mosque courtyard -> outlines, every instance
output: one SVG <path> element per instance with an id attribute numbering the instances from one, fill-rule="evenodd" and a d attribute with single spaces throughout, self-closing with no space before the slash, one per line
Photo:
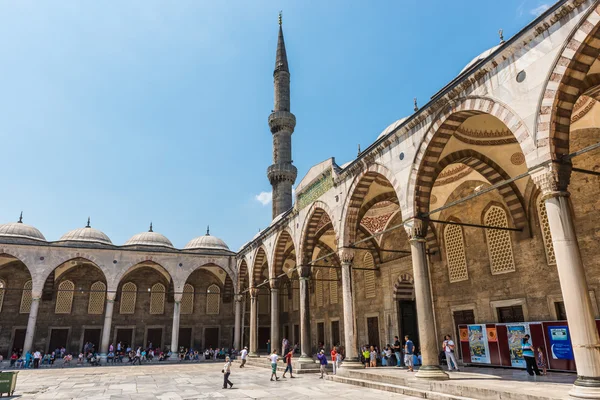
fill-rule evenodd
<path id="1" fill-rule="evenodd" d="M 414 399 L 411 397 L 319 379 L 318 375 L 304 374 L 294 379 L 281 379 L 277 382 L 269 382 L 270 369 L 247 367 L 242 370 L 235 363 L 230 379 L 234 384 L 233 389 L 222 389 L 223 376 L 221 373 L 222 363 L 211 363 L 189 364 L 180 364 L 129 366 L 52 368 L 20 371 L 18 376 L 17 387 L 13 398 L 28 399 L 185 399 L 216 398 L 252 399 L 263 398 L 311 399 L 335 397 L 345 399 Z"/>

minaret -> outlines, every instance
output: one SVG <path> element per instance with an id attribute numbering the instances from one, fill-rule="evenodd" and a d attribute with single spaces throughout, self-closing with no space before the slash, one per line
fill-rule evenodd
<path id="1" fill-rule="evenodd" d="M 268 167 L 267 175 L 272 187 L 272 218 L 292 208 L 292 187 L 297 176 L 297 168 L 292 164 L 291 145 L 291 136 L 294 131 L 296 121 L 295 117 L 290 111 L 290 76 L 282 28 L 282 17 L 279 13 L 279 31 L 274 74 L 274 108 L 269 117 L 268 121 L 273 138 L 273 164 Z"/>

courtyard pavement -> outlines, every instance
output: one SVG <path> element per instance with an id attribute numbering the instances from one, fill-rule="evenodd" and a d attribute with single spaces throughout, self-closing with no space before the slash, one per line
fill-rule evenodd
<path id="1" fill-rule="evenodd" d="M 223 376 L 221 370 L 223 363 L 178 364 L 130 366 L 51 368 L 35 370 L 19 370 L 17 385 L 13 398 L 26 399 L 190 399 L 213 398 L 254 399 L 263 398 L 309 399 L 330 398 L 355 399 L 415 399 L 411 397 L 343 384 L 319 379 L 318 375 L 309 374 L 299 375 L 294 379 L 281 379 L 277 382 L 269 382 L 270 370 L 261 368 L 246 367 L 242 369 L 238 368 L 239 364 L 234 362 L 230 379 L 234 384 L 233 389 L 222 389 Z"/>

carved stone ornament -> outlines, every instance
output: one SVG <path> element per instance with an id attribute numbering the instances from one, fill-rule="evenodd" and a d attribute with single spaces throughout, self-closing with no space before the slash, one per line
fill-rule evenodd
<path id="1" fill-rule="evenodd" d="M 277 290 L 279 287 L 279 280 L 277 279 L 270 279 L 269 282 L 271 290 Z"/>
<path id="2" fill-rule="evenodd" d="M 242 302 L 243 300 L 243 295 L 239 294 L 238 294 L 234 296 L 234 301 L 237 302 Z"/>
<path id="3" fill-rule="evenodd" d="M 407 222 L 405 226 L 406 231 L 408 236 L 410 240 L 424 240 L 427 232 L 427 222 L 417 218 L 413 218 L 413 219 Z"/>
<path id="4" fill-rule="evenodd" d="M 251 298 L 255 298 L 257 297 L 259 292 L 259 288 L 254 287 L 250 287 L 252 288 L 249 288 L 249 291 Z"/>
<path id="5" fill-rule="evenodd" d="M 538 187 L 542 193 L 542 196 L 546 198 L 548 197 L 564 195 L 568 195 L 567 189 L 570 181 L 572 166 L 571 162 L 564 162 L 560 163 L 555 162 L 543 167 L 531 174 L 534 182 Z"/>
<path id="6" fill-rule="evenodd" d="M 309 265 L 302 265 L 297 268 L 298 273 L 301 278 L 309 278 L 311 274 L 311 266 Z"/>
<path id="7" fill-rule="evenodd" d="M 338 250 L 338 253 L 341 263 L 352 263 L 354 258 L 355 253 L 353 249 L 347 248 L 342 248 Z"/>

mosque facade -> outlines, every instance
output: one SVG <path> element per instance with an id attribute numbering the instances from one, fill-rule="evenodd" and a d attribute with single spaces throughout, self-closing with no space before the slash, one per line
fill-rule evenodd
<path id="1" fill-rule="evenodd" d="M 600 195 L 600 2 L 596 0 L 560 0 L 513 37 L 480 54 L 424 105 L 385 128 L 353 161 L 339 165 L 333 157 L 313 166 L 292 191 L 298 173 L 292 163 L 292 135 L 296 122 L 290 106 L 290 70 L 280 23 L 274 75 L 275 105 L 268 121 L 273 138 L 273 162 L 266 174 L 273 187 L 273 219 L 270 225 L 234 253 L 222 241 L 208 234 L 192 240 L 184 249 L 175 249 L 167 238 L 150 229 L 118 247 L 90 225 L 67 233 L 57 242 L 47 242 L 38 230 L 21 222 L 0 225 L 0 283 L 2 287 L 0 353 L 15 347 L 49 349 L 60 340 L 76 348 L 94 335 L 102 353 L 114 341 L 171 346 L 248 346 L 254 357 L 271 341 L 276 348 L 284 337 L 301 347 L 299 362 L 310 363 L 317 347 L 341 344 L 346 352 L 345 368 L 357 367 L 357 349 L 364 344 L 387 344 L 397 335 L 410 334 L 421 349 L 423 366 L 416 375 L 424 379 L 446 379 L 438 364 L 439 345 L 445 333 L 459 338 L 459 325 L 568 320 L 577 376 L 572 396 L 600 399 L 600 343 L 596 323 L 599 313 L 600 268 L 599 251 Z"/>

